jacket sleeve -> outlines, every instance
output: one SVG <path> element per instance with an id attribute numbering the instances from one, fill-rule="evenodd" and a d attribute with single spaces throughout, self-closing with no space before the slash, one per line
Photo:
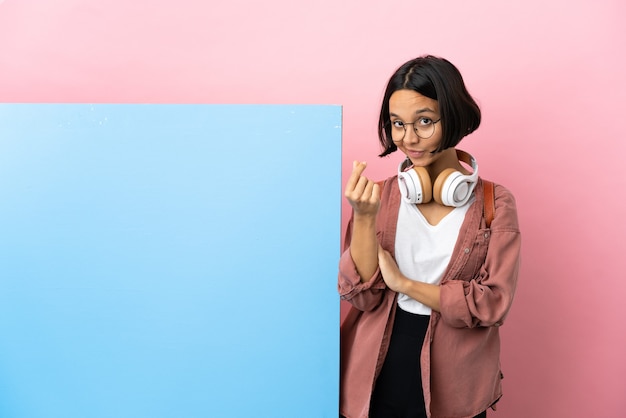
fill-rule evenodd
<path id="1" fill-rule="evenodd" d="M 351 256 L 349 244 L 351 239 L 352 221 L 351 217 L 346 231 L 343 248 L 344 249 L 339 262 L 338 289 L 341 299 L 348 301 L 356 308 L 362 311 L 370 311 L 376 308 L 382 301 L 386 287 L 379 269 L 378 268 L 369 281 L 363 283 L 357 271 L 353 260 Z"/>
<path id="2" fill-rule="evenodd" d="M 511 306 L 517 284 L 520 262 L 521 238 L 518 222 L 515 200 L 512 194 L 502 186 L 496 186 L 495 192 L 496 202 L 495 216 L 491 225 L 490 233 L 486 255 L 483 263 L 477 267 L 478 274 L 470 280 L 451 280 L 441 284 L 441 318 L 449 325 L 456 328 L 498 326 L 502 324 Z"/>

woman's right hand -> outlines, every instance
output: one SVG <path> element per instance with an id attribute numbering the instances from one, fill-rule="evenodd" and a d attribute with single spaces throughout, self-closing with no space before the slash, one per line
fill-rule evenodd
<path id="1" fill-rule="evenodd" d="M 380 186 L 362 175 L 367 163 L 354 161 L 352 173 L 346 185 L 344 194 L 352 207 L 354 212 L 350 243 L 350 251 L 358 274 L 362 282 L 370 281 L 378 267 L 378 245 L 376 233 L 376 219 L 380 206 Z"/>
<path id="2" fill-rule="evenodd" d="M 367 165 L 366 162 L 353 161 L 353 170 L 345 188 L 344 194 L 353 209 L 355 216 L 369 216 L 374 217 L 377 215 L 380 205 L 380 186 L 373 181 L 362 175 Z"/>

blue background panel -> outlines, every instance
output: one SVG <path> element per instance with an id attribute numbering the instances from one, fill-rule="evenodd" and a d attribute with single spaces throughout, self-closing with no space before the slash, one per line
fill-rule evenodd
<path id="1" fill-rule="evenodd" d="M 0 104 L 0 416 L 14 418 L 65 417 L 337 417 L 339 304 L 335 289 L 340 237 L 341 108 L 337 106 Z"/>

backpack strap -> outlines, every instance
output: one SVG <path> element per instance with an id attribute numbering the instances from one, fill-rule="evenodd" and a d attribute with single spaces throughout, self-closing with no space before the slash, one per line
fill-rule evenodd
<path id="1" fill-rule="evenodd" d="M 483 180 L 484 204 L 484 215 L 486 223 L 487 228 L 490 228 L 490 226 L 495 214 L 495 202 L 494 185 L 491 181 Z"/>

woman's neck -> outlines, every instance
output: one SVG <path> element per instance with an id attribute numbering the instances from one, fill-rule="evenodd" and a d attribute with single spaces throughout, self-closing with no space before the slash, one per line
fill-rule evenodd
<path id="1" fill-rule="evenodd" d="M 442 150 L 440 157 L 436 159 L 433 163 L 426 167 L 432 180 L 435 179 L 442 171 L 448 168 L 452 168 L 465 174 L 469 174 L 465 167 L 461 164 L 457 156 L 456 149 L 454 148 L 449 148 L 443 151 Z"/>

